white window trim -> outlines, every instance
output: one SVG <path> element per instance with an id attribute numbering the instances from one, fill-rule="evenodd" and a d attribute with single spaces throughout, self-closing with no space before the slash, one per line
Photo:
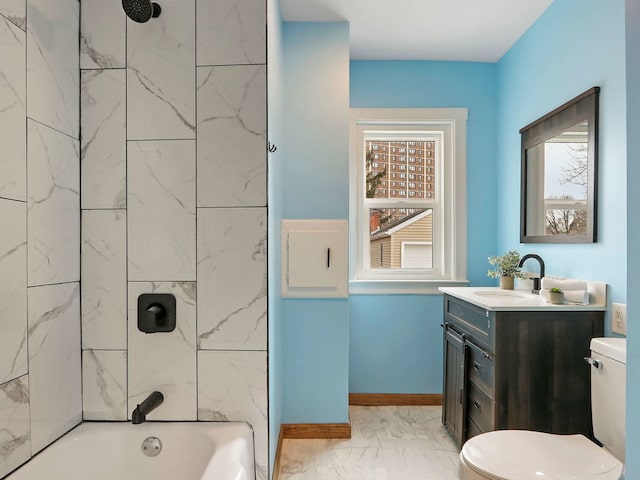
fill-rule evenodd
<path id="1" fill-rule="evenodd" d="M 349 293 L 354 294 L 438 294 L 438 286 L 466 285 L 467 263 L 466 150 L 466 125 L 468 114 L 467 108 L 421 109 L 350 109 L 350 184 L 356 188 L 350 188 L 350 278 Z M 442 219 L 434 222 L 434 253 L 438 248 L 438 254 L 434 259 L 434 271 L 430 273 L 423 271 L 383 271 L 364 268 L 366 260 L 365 254 L 369 253 L 364 233 L 369 228 L 360 226 L 370 221 L 365 209 L 364 190 L 364 135 L 368 132 L 385 130 L 406 132 L 408 138 L 411 131 L 443 132 L 444 157 L 442 171 L 436 175 L 437 191 L 441 197 L 435 200 L 443 202 Z M 408 199 L 401 206 L 408 208 L 430 208 L 429 203 L 415 202 Z"/>

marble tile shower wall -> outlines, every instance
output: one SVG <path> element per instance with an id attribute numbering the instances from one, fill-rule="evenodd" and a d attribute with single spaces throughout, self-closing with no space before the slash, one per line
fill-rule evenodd
<path id="1" fill-rule="evenodd" d="M 78 41 L 80 6 L 78 0 L 0 0 L 0 220 L 2 225 L 0 239 L 0 477 L 4 476 L 82 420 L 80 344 L 80 228 L 79 55 Z"/>
<path id="2" fill-rule="evenodd" d="M 166 402 L 148 418 L 161 420 L 248 421 L 255 431 L 257 478 L 268 478 L 267 396 L 266 209 L 266 20 L 264 0 L 163 0 L 161 16 L 142 25 L 127 20 L 119 1 L 81 0 L 81 138 L 83 411 L 85 419 L 126 420 L 137 403 L 155 389 L 164 392 Z M 137 300 L 140 293 L 173 293 L 177 301 L 177 329 L 171 333 L 145 334 L 137 330 Z"/>

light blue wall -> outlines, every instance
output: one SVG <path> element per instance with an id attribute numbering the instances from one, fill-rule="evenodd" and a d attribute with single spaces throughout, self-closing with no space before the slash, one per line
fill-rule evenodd
<path id="1" fill-rule="evenodd" d="M 497 125 L 496 72 L 495 64 L 459 62 L 389 61 L 351 61 L 350 105 L 355 108 L 464 107 L 469 109 L 467 150 L 468 232 L 468 277 L 474 285 L 492 285 L 496 283 L 487 278 L 487 257 L 496 253 L 496 160 Z M 350 391 L 356 393 L 440 393 L 442 389 L 442 298 L 438 296 L 394 296 L 373 295 L 369 296 L 351 296 L 350 301 Z"/>
<path id="2" fill-rule="evenodd" d="M 626 0 L 626 7 L 627 117 L 627 201 L 629 206 L 627 222 L 627 233 L 628 245 L 632 247 L 628 249 L 628 272 L 633 273 L 640 271 L 640 250 L 636 246 L 640 237 L 640 187 L 640 134 L 640 40 L 640 0 Z M 626 439 L 627 443 L 626 478 L 631 479 L 640 478 L 640 457 L 636 453 L 640 451 L 640 410 L 636 407 L 640 401 L 640 320 L 640 298 L 636 296 L 640 290 L 640 277 L 636 274 L 629 274 L 627 283 L 628 293 L 627 386 L 627 418 Z"/>
<path id="3" fill-rule="evenodd" d="M 282 218 L 299 219 L 348 219 L 348 208 L 349 28 L 347 23 L 284 23 L 283 33 L 284 83 L 284 130 L 286 137 L 283 159 L 281 188 L 283 201 Z M 349 321 L 348 300 L 286 299 L 282 301 L 282 338 L 283 386 L 282 423 L 348 423 L 348 367 Z"/>
<path id="4" fill-rule="evenodd" d="M 521 254 L 535 252 L 544 258 L 548 273 L 608 282 L 610 300 L 626 303 L 626 132 L 624 0 L 556 0 L 530 29 L 498 63 L 498 209 L 498 252 L 516 248 Z M 598 242 L 594 244 L 519 244 L 520 146 L 519 129 L 593 86 L 601 86 L 600 96 Z"/>
<path id="5" fill-rule="evenodd" d="M 440 393 L 442 389 L 442 331 L 440 325 L 442 321 L 442 297 L 435 295 L 403 295 L 383 296 L 355 295 L 350 297 L 350 308 L 349 383 L 350 393 L 404 393 L 408 394 L 431 393 Z"/>
<path id="6" fill-rule="evenodd" d="M 286 300 L 283 305 L 285 394 L 283 398 L 283 423 L 345 423 L 349 421 L 348 410 L 348 393 L 349 303 L 344 300 L 308 299 L 310 300 Z"/>
<path id="7" fill-rule="evenodd" d="M 283 179 L 283 218 L 295 218 L 348 219 L 348 160 L 349 50 L 349 27 L 347 23 L 327 23 L 285 22 L 284 28 L 285 90 L 286 166 Z"/>
<path id="8" fill-rule="evenodd" d="M 267 0 L 268 28 L 267 48 L 268 76 L 268 140 L 279 149 L 269 154 L 268 167 L 269 174 L 268 193 L 269 216 L 268 223 L 268 271 L 269 365 L 269 455 L 270 471 L 273 471 L 279 432 L 282 421 L 283 376 L 282 345 L 282 301 L 280 297 L 280 221 L 282 217 L 283 154 L 284 148 L 283 109 L 282 23 L 278 0 Z"/>

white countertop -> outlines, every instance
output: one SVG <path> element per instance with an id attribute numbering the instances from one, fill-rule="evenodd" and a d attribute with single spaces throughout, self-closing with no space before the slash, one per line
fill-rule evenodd
<path id="1" fill-rule="evenodd" d="M 495 287 L 440 287 L 439 291 L 491 311 L 602 311 L 606 310 L 606 305 L 604 302 L 592 303 L 585 305 L 566 303 L 557 305 L 548 303 L 538 295 L 532 294 L 525 290 L 506 290 Z"/>

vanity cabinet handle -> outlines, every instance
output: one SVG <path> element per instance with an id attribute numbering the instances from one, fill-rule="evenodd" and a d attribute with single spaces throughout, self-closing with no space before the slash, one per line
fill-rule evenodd
<path id="1" fill-rule="evenodd" d="M 481 411 L 481 404 L 480 406 L 479 402 L 475 401 L 473 403 L 474 408 L 475 408 L 479 411 Z"/>
<path id="2" fill-rule="evenodd" d="M 473 367 L 474 370 L 479 373 L 482 371 L 482 367 L 478 362 L 474 362 Z"/>

